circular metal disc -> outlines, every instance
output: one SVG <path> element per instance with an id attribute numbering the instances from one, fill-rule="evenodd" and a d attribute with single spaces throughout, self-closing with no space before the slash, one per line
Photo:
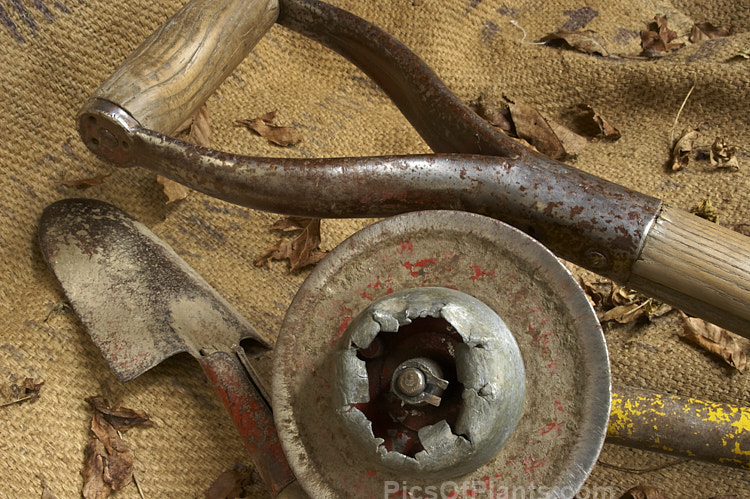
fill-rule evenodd
<path id="1" fill-rule="evenodd" d="M 398 497 L 411 490 L 462 497 L 476 497 L 478 493 L 513 491 L 515 487 L 544 487 L 548 497 L 572 497 L 582 485 L 596 461 L 606 433 L 610 402 L 610 370 L 604 337 L 593 310 L 572 276 L 552 253 L 527 235 L 494 219 L 462 212 L 428 211 L 397 216 L 375 224 L 351 236 L 319 263 L 300 289 L 288 311 L 275 350 L 273 386 L 273 415 L 287 458 L 301 484 L 311 497 Z M 334 402 L 336 348 L 350 321 L 376 299 L 396 291 L 422 286 L 443 286 L 465 292 L 484 302 L 502 318 L 519 344 L 526 372 L 526 394 L 522 418 L 499 454 L 475 471 L 447 482 L 406 480 L 395 472 L 375 466 L 371 456 L 363 455 L 342 430 Z"/>

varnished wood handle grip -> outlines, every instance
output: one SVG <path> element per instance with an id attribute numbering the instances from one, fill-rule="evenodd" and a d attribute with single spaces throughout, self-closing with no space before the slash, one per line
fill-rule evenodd
<path id="1" fill-rule="evenodd" d="M 245 57 L 276 20 L 278 13 L 278 0 L 192 0 L 148 37 L 110 78 L 105 81 L 92 97 L 107 100 L 126 110 L 145 128 L 169 134 L 182 124 L 202 104 Z"/>
<path id="2" fill-rule="evenodd" d="M 647 236 L 640 256 L 633 266 L 628 285 L 651 295 L 656 298 L 743 336 L 750 338 L 750 238 L 673 207 L 665 206 Z"/>

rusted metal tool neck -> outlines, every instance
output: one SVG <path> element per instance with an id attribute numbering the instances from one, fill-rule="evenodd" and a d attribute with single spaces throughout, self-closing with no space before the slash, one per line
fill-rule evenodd
<path id="1" fill-rule="evenodd" d="M 422 209 L 451 209 L 474 212 L 500 219 L 528 233 L 561 257 L 621 282 L 626 282 L 645 235 L 660 207 L 660 201 L 557 162 L 538 156 L 515 159 L 465 155 L 429 155 L 318 159 L 266 158 L 234 155 L 200 147 L 142 128 L 122 110 L 105 101 L 96 101 L 80 119 L 86 143 L 96 153 L 122 166 L 142 166 L 216 198 L 256 209 L 301 216 L 334 218 L 381 217 Z"/>

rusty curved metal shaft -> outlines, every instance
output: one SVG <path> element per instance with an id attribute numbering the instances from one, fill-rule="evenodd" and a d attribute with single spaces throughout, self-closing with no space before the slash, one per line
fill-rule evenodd
<path id="1" fill-rule="evenodd" d="M 474 212 L 500 219 L 528 233 L 561 257 L 622 282 L 626 281 L 646 233 L 659 210 L 660 201 L 539 155 L 513 159 L 471 155 L 428 155 L 319 159 L 265 158 L 233 155 L 193 145 L 153 131 L 143 129 L 119 108 L 100 100 L 90 117 L 97 116 L 89 125 L 94 129 L 113 128 L 105 119 L 112 120 L 123 134 L 116 144 L 127 152 L 117 159 L 121 166 L 142 166 L 197 190 L 226 201 L 261 210 L 300 216 L 328 218 L 381 217 L 423 209 L 450 209 Z M 101 150 L 105 141 L 99 140 Z"/>

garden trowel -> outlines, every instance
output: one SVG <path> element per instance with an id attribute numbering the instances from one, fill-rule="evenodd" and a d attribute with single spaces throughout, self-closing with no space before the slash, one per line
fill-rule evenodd
<path id="1" fill-rule="evenodd" d="M 112 205 L 91 199 L 67 199 L 48 206 L 42 214 L 39 231 L 40 245 L 45 258 L 75 311 L 118 378 L 123 381 L 131 380 L 174 354 L 186 352 L 198 360 L 214 389 L 231 416 L 262 477 L 274 495 L 296 491 L 297 485 L 281 449 L 267 400 L 261 395 L 262 386 L 240 345 L 242 339 L 251 339 L 255 349 L 268 349 L 270 345 L 240 314 L 166 244 L 143 225 Z"/>

